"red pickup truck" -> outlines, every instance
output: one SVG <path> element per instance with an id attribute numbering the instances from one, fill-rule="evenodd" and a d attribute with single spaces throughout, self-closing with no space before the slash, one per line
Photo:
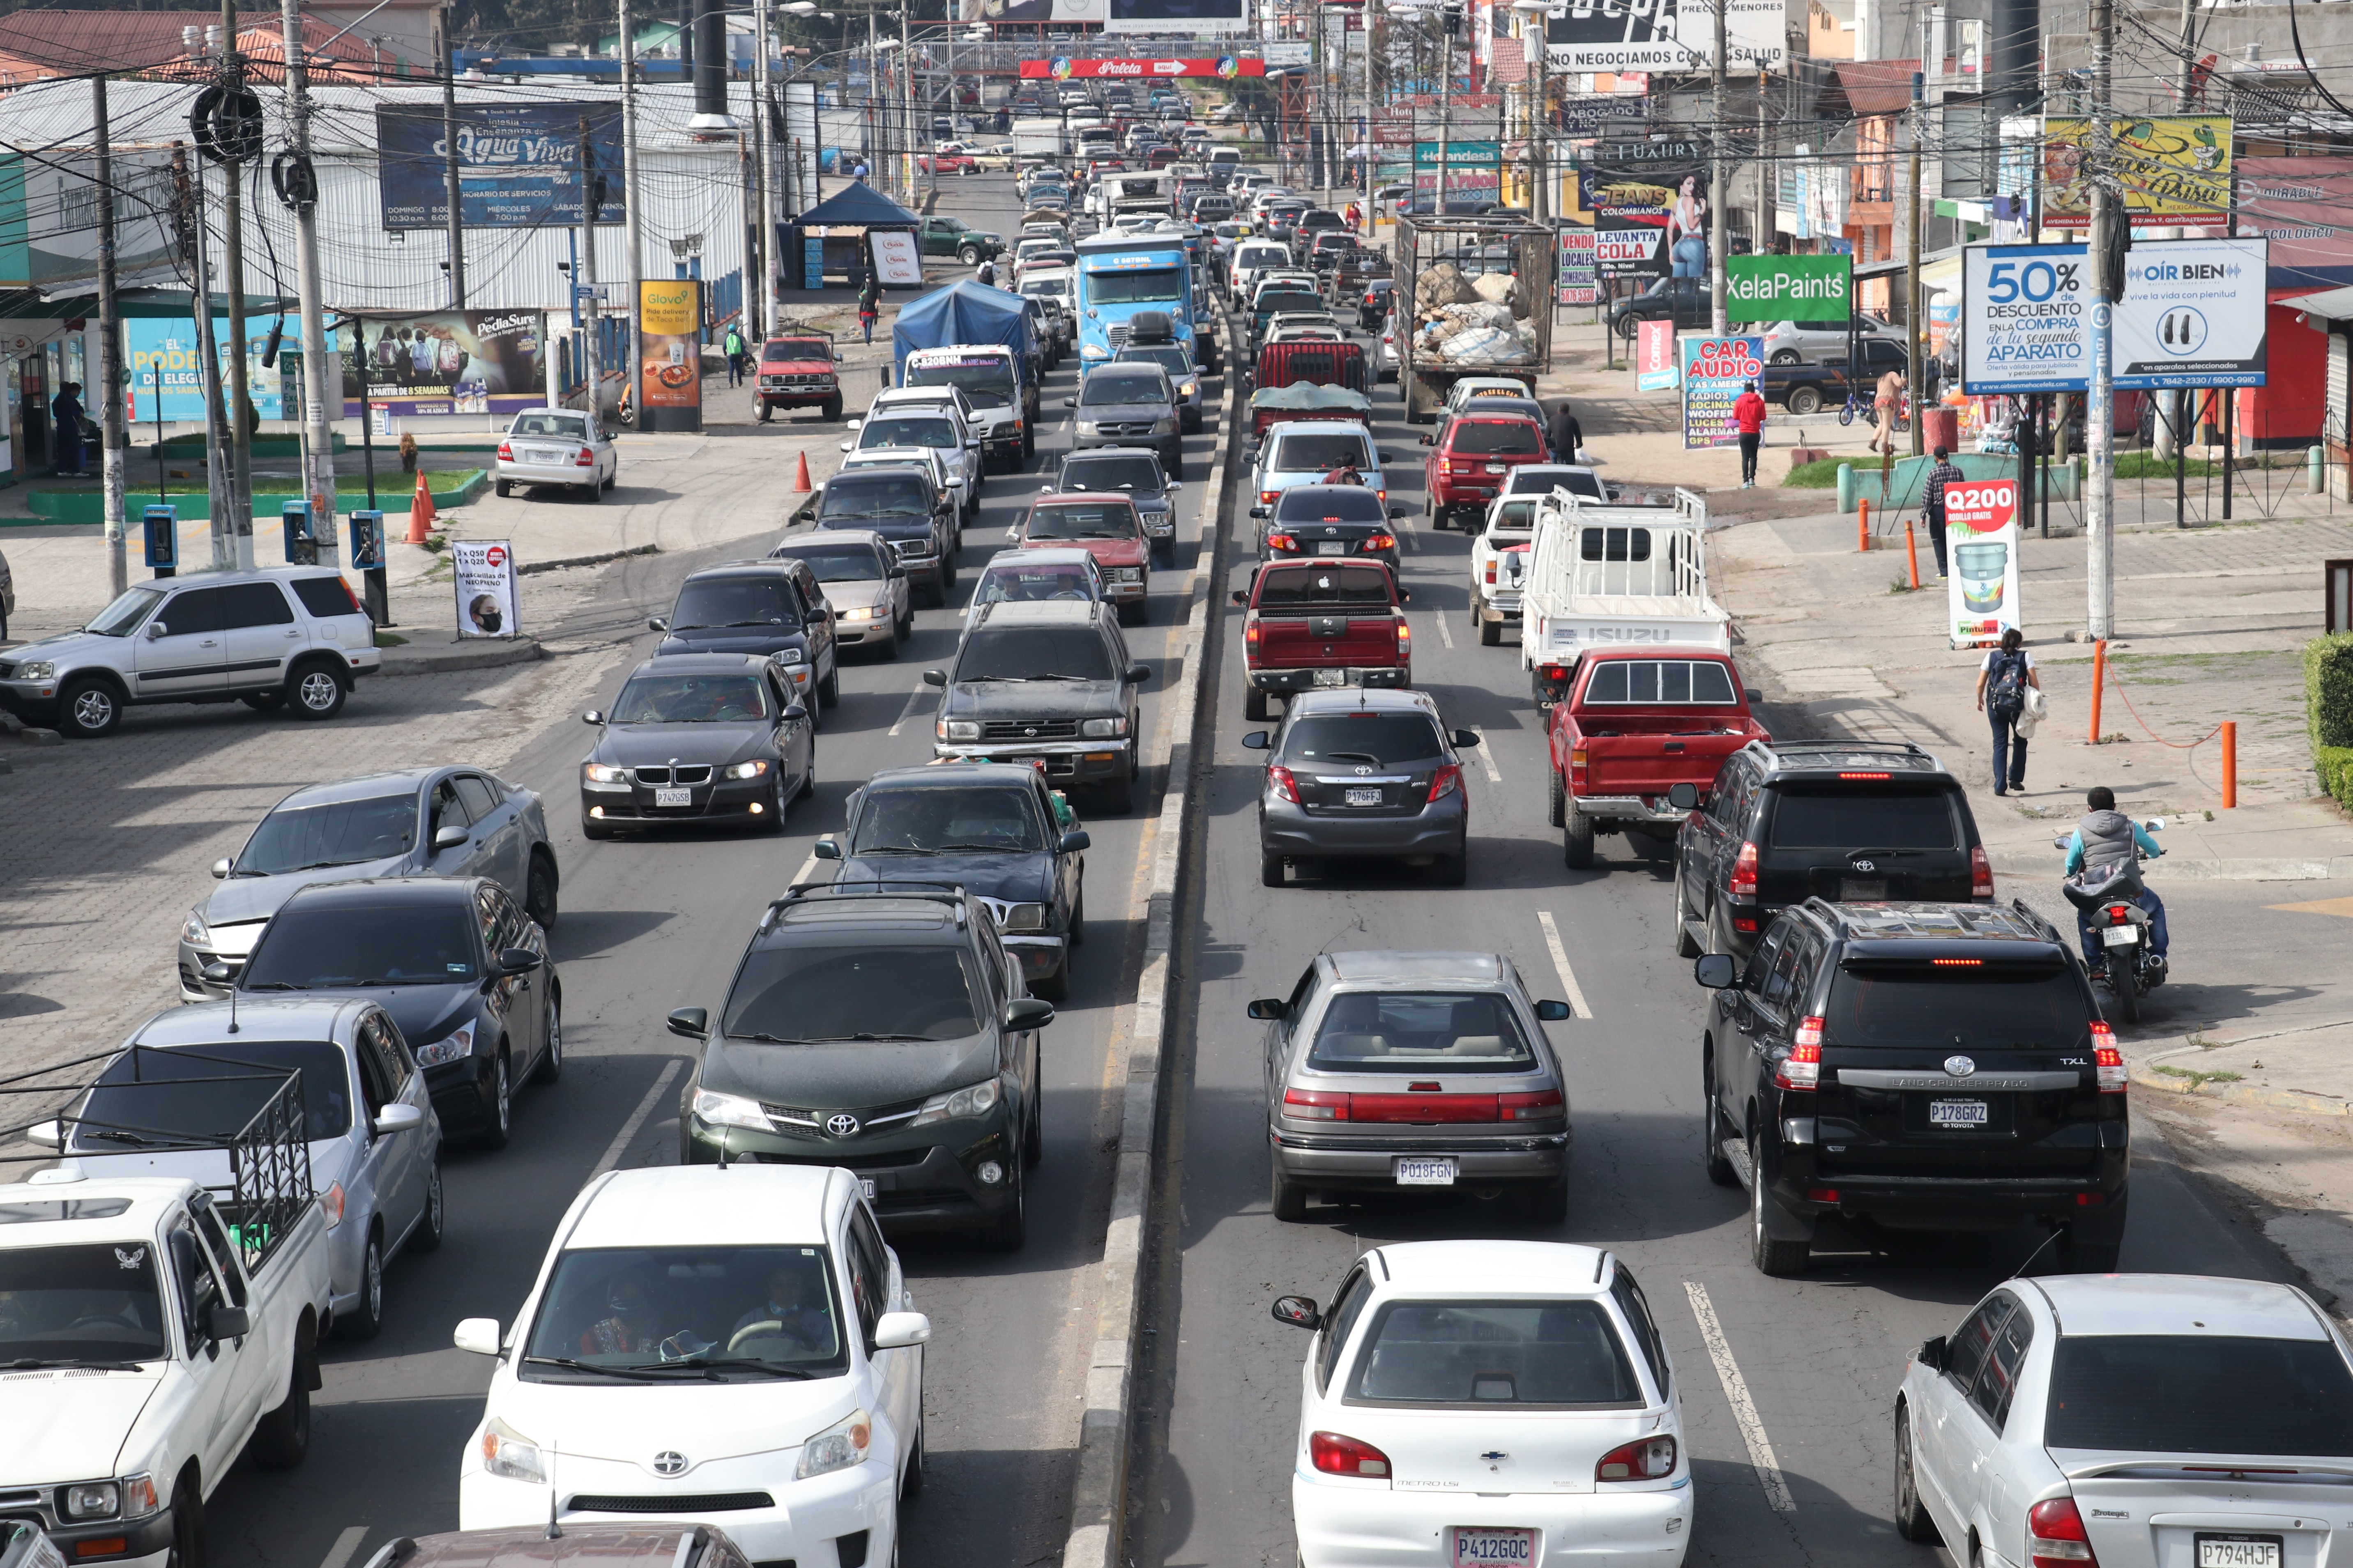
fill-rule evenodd
<path id="1" fill-rule="evenodd" d="M 1344 564 L 1302 560 L 1272 562 L 1260 568 L 1250 588 L 1233 592 L 1233 602 L 1246 608 L 1243 633 L 1247 674 L 1246 717 L 1253 721 L 1270 719 L 1269 696 L 1314 689 L 1354 686 L 1410 688 L 1410 635 L 1403 606 L 1409 598 L 1386 563 L 1360 560 Z"/>
<path id="2" fill-rule="evenodd" d="M 770 338 L 762 344 L 755 384 L 759 421 L 767 423 L 777 408 L 818 407 L 827 421 L 839 421 L 843 412 L 842 395 L 837 366 L 839 357 L 829 337 L 806 329 L 797 329 L 789 335 Z"/>
<path id="3" fill-rule="evenodd" d="M 1590 868 L 1598 833 L 1641 834 L 1670 848 L 1686 814 L 1668 805 L 1667 793 L 1678 783 L 1692 783 L 1704 800 L 1725 759 L 1752 741 L 1771 739 L 1751 715 L 1748 693 L 1729 657 L 1710 650 L 1667 647 L 1599 651 L 1586 655 L 1570 674 L 1568 696 L 1550 708 L 1550 822 L 1563 828 L 1565 859 L 1572 869 Z"/>

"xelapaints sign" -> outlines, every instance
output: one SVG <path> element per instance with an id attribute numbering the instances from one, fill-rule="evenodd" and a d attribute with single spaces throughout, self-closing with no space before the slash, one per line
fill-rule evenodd
<path id="1" fill-rule="evenodd" d="M 1725 262 L 1727 283 L 1726 319 L 1733 321 L 1847 321 L 1850 310 L 1852 258 L 1841 256 L 1728 256 Z"/>

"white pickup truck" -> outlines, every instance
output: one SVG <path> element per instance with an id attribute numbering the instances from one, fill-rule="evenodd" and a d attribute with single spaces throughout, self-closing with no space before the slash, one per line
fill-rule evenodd
<path id="1" fill-rule="evenodd" d="M 1729 617 L 1708 594 L 1704 557 L 1706 501 L 1692 491 L 1677 489 L 1670 506 L 1593 505 L 1558 489 L 1538 503 L 1521 598 L 1521 657 L 1539 708 L 1548 708 L 1567 693 L 1578 659 L 1593 649 L 1670 646 L 1730 652 Z"/>
<path id="2" fill-rule="evenodd" d="M 1520 627 L 1522 589 L 1534 538 L 1535 503 L 1556 488 L 1592 504 L 1607 504 L 1612 495 L 1591 466 L 1531 464 L 1516 467 L 1505 477 L 1503 490 L 1488 507 L 1485 519 L 1472 546 L 1469 615 L 1482 646 L 1500 646 L 1503 631 Z"/>
<path id="3" fill-rule="evenodd" d="M 90 1176 L 73 1160 L 0 1188 L 0 1511 L 37 1521 L 69 1562 L 114 1568 L 161 1568 L 202 1561 L 204 1501 L 247 1448 L 267 1468 L 293 1468 L 306 1457 L 311 1433 L 310 1394 L 320 1385 L 315 1346 L 327 1326 L 331 1279 L 326 1223 L 311 1190 L 296 1075 L 256 1068 L 251 1087 L 262 1108 L 233 1139 L 236 1187 L 217 1193 L 184 1178 Z M 110 1082 L 127 1058 L 154 1088 L 171 1093 L 174 1073 L 164 1052 L 113 1056 Z M 110 1131 L 152 1145 L 138 1129 L 65 1117 L 81 1138 Z M 22 1130 L 30 1141 L 57 1146 L 58 1123 Z"/>

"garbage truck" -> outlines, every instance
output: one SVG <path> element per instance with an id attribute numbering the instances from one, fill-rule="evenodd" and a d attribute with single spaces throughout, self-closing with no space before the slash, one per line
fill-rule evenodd
<path id="1" fill-rule="evenodd" d="M 1466 374 L 1523 380 L 1534 396 L 1537 374 L 1549 357 L 1555 258 L 1549 231 L 1513 214 L 1482 217 L 1399 217 L 1395 249 L 1399 383 L 1409 422 L 1433 423 L 1454 381 Z"/>

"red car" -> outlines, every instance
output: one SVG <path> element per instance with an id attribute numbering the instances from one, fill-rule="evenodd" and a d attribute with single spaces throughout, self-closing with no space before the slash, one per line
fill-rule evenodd
<path id="1" fill-rule="evenodd" d="M 1122 492 L 1079 492 L 1049 494 L 1037 500 L 1016 529 L 1010 548 L 1083 548 L 1094 558 L 1104 580 L 1107 598 L 1117 606 L 1123 624 L 1139 624 L 1147 617 L 1150 543 L 1132 499 Z"/>
<path id="2" fill-rule="evenodd" d="M 931 154 L 919 154 L 916 161 L 917 172 L 948 174 L 964 175 L 977 173 L 977 164 L 970 155 L 960 150 L 951 150 L 944 147 Z"/>
<path id="3" fill-rule="evenodd" d="M 760 422 L 768 422 L 778 408 L 818 407 L 826 420 L 838 422 L 842 416 L 842 395 L 837 366 L 839 356 L 829 338 L 809 329 L 796 329 L 797 335 L 768 339 L 761 347 L 755 387 Z"/>
<path id="4" fill-rule="evenodd" d="M 1691 783 L 1706 797 L 1725 758 L 1755 741 L 1771 738 L 1752 715 L 1739 672 L 1729 656 L 1705 649 L 1658 647 L 1640 648 L 1598 648 L 1578 661 L 1567 699 L 1552 705 L 1548 719 L 1551 822 L 1563 828 L 1566 864 L 1578 870 L 1592 866 L 1597 834 L 1622 834 L 1630 847 L 1644 839 L 1671 856 L 1684 816 L 1666 798 L 1675 784 Z"/>
<path id="5" fill-rule="evenodd" d="M 1452 416 L 1435 436 L 1423 436 L 1421 444 L 1433 448 L 1425 464 L 1427 506 L 1438 530 L 1445 529 L 1457 518 L 1464 519 L 1466 531 L 1477 529 L 1510 467 L 1546 461 L 1546 437 L 1535 419 L 1514 415 L 1496 416 L 1467 412 Z"/>

